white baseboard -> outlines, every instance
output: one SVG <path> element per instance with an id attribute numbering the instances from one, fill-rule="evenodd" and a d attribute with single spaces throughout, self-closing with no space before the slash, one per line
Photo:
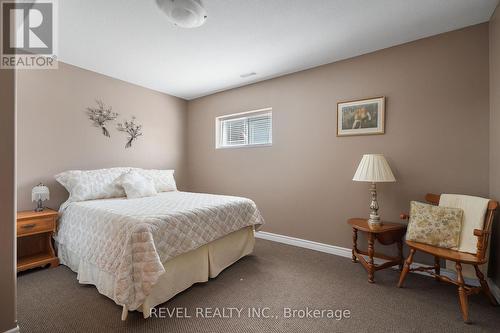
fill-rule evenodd
<path id="1" fill-rule="evenodd" d="M 352 250 L 347 248 L 332 245 L 311 241 L 288 236 L 277 234 L 261 231 L 255 232 L 255 237 L 276 242 L 313 250 L 317 251 L 336 255 L 348 258 L 352 258 Z"/>
<path id="2" fill-rule="evenodd" d="M 5 333 L 16 333 L 20 332 L 19 327 L 20 326 L 15 325 L 17 326 L 9 330 L 4 332 Z"/>
<path id="3" fill-rule="evenodd" d="M 255 237 L 276 242 L 313 250 L 348 258 L 352 258 L 352 249 L 341 247 L 328 244 L 311 241 L 293 237 L 262 231 L 255 232 Z M 457 278 L 454 271 L 453 271 L 442 268 L 440 274 L 453 279 Z M 465 282 L 470 285 L 474 285 L 478 286 L 479 284 L 477 279 L 464 278 Z M 429 265 L 418 263 L 413 263 L 411 268 L 415 268 Z M 429 276 L 431 276 L 428 272 L 418 271 L 413 273 Z M 383 262 L 383 260 L 375 258 L 375 263 L 377 264 Z M 500 293 L 498 287 L 495 286 L 497 291 L 496 298 Z M 393 268 L 397 270 L 397 267 Z"/>

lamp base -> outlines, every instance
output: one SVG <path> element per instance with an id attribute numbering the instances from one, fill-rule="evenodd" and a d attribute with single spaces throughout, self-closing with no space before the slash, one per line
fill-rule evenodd
<path id="1" fill-rule="evenodd" d="M 378 215 L 374 215 L 370 214 L 370 216 L 368 220 L 368 223 L 377 225 L 381 225 L 382 223 L 381 219 L 380 221 L 380 216 Z"/>
<path id="2" fill-rule="evenodd" d="M 44 209 L 43 205 L 43 201 L 42 200 L 38 200 L 37 202 L 37 206 L 34 211 L 37 212 L 42 212 Z"/>
<path id="3" fill-rule="evenodd" d="M 381 222 L 380 217 L 379 215 L 373 216 L 375 215 L 370 214 L 370 218 L 368 220 L 368 224 L 371 228 L 375 228 L 379 227 L 383 225 L 382 220 Z"/>
<path id="4" fill-rule="evenodd" d="M 382 224 L 380 217 L 378 213 L 379 206 L 377 200 L 377 195 L 376 184 L 372 181 L 370 188 L 371 199 L 370 208 L 370 213 L 368 221 L 369 226 L 372 227 L 380 227 Z"/>

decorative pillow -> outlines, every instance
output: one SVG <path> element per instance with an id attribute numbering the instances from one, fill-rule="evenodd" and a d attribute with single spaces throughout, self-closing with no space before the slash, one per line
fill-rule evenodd
<path id="1" fill-rule="evenodd" d="M 462 224 L 463 213 L 462 209 L 446 207 L 435 206 L 423 203 L 412 201 L 410 211 L 410 218 L 407 230 L 406 239 L 409 240 L 424 243 L 443 248 L 449 248 L 456 247 L 459 243 Z"/>
<path id="2" fill-rule="evenodd" d="M 144 176 L 148 177 L 153 180 L 155 187 L 156 191 L 159 192 L 177 191 L 176 183 L 174 177 L 174 170 L 157 170 L 153 169 L 149 170 L 143 169 L 133 169 L 140 173 Z"/>
<path id="3" fill-rule="evenodd" d="M 72 170 L 61 173 L 55 176 L 56 181 L 66 188 L 69 193 L 69 197 L 68 201 L 80 201 L 118 197 L 125 197 L 125 193 L 124 190 L 117 180 L 121 175 L 131 170 L 128 168 L 120 168 L 115 168 L 81 171 L 83 170 Z"/>
<path id="4" fill-rule="evenodd" d="M 123 175 L 119 178 L 119 182 L 123 187 L 128 199 L 139 198 L 153 196 L 157 194 L 154 183 L 152 179 L 143 175 L 139 171 L 133 170 Z"/>

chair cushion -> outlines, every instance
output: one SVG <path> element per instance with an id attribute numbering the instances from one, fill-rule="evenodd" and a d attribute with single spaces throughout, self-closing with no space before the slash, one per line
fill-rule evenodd
<path id="1" fill-rule="evenodd" d="M 460 238 L 463 214 L 463 210 L 458 208 L 443 207 L 412 201 L 410 209 L 410 217 L 406 237 L 407 240 L 423 243 L 443 248 L 452 248 L 458 246 Z"/>
<path id="2" fill-rule="evenodd" d="M 459 244 L 455 249 L 461 252 L 466 252 L 475 254 L 477 251 L 477 237 L 473 235 L 474 229 L 483 229 L 485 216 L 488 207 L 489 199 L 474 196 L 450 194 L 441 194 L 440 199 L 439 206 L 459 208 L 464 211 L 460 240 Z"/>

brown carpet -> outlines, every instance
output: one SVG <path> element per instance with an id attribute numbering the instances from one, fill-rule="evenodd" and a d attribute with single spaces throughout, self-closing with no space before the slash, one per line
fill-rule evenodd
<path id="1" fill-rule="evenodd" d="M 492 307 L 483 295 L 470 296 L 470 311 L 473 325 L 465 325 L 461 320 L 455 288 L 421 275 L 410 274 L 403 290 L 395 287 L 399 274 L 394 270 L 386 270 L 376 273 L 376 284 L 368 284 L 366 273 L 360 264 L 354 264 L 348 259 L 262 240 L 257 240 L 255 255 L 244 258 L 207 283 L 196 285 L 160 306 L 166 308 L 185 308 L 191 318 L 152 318 L 144 320 L 138 312 L 130 313 L 127 322 L 120 321 L 121 308 L 109 299 L 99 294 L 95 288 L 78 284 L 75 273 L 63 266 L 53 269 L 41 269 L 20 274 L 18 278 L 18 316 L 21 332 L 244 332 L 477 332 L 498 332 L 500 325 L 500 308 Z M 284 318 L 284 308 L 303 309 L 307 307 L 317 309 L 347 309 L 351 311 L 351 318 L 339 320 L 330 318 L 316 319 Z M 244 308 L 240 318 L 196 318 L 196 307 Z M 249 308 L 269 307 L 272 318 L 253 318 L 246 315 Z"/>

